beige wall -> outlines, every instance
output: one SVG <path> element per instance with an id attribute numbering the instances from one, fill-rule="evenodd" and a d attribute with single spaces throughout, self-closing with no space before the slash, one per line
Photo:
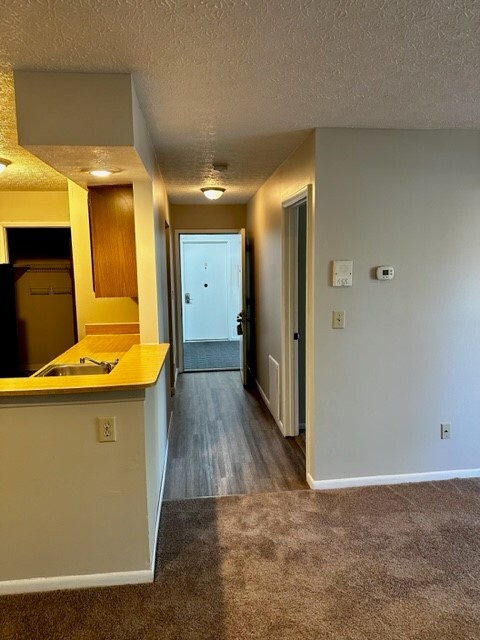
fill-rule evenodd
<path id="1" fill-rule="evenodd" d="M 73 255 L 78 336 L 79 340 L 85 336 L 85 324 L 104 323 L 138 322 L 139 318 L 137 300 L 129 298 L 95 298 L 93 287 L 93 281 L 91 257 L 87 191 L 71 181 L 68 181 L 68 193 L 70 212 Z"/>
<path id="2" fill-rule="evenodd" d="M 153 145 L 132 85 L 132 104 L 135 148 L 147 171 L 150 179 L 146 181 L 134 181 L 135 224 L 139 297 L 139 312 L 141 343 L 168 343 L 170 334 L 168 323 L 169 285 L 167 277 L 167 257 L 165 229 L 170 217 L 169 203 L 164 181 L 157 163 Z M 161 395 L 163 408 L 159 416 L 161 424 L 162 439 L 161 444 L 163 453 L 160 462 L 164 460 L 167 443 L 166 437 L 168 422 L 170 415 L 170 360 L 165 365 L 166 373 L 162 381 Z"/>
<path id="3" fill-rule="evenodd" d="M 476 319 L 479 315 L 480 273 L 478 254 L 480 195 L 480 132 L 462 131 L 413 131 L 328 129 L 316 131 L 267 181 L 248 204 L 248 230 L 254 242 L 258 379 L 263 389 L 268 392 L 268 353 L 281 362 L 280 338 L 281 254 L 281 202 L 292 193 L 314 180 L 313 225 L 308 229 L 313 247 L 313 363 L 310 381 L 313 421 L 307 442 L 309 480 L 318 488 L 480 474 L 480 443 L 477 432 L 480 421 L 477 381 L 480 377 L 480 344 Z M 355 263 L 352 288 L 333 288 L 330 284 L 331 260 L 350 259 Z M 373 275 L 378 265 L 393 265 L 397 273 L 393 281 L 379 282 Z M 333 331 L 331 323 L 332 310 L 345 310 L 347 328 Z M 440 423 L 452 424 L 452 439 L 440 440 Z"/>
<path id="4" fill-rule="evenodd" d="M 282 202 L 314 181 L 315 171 L 315 137 L 312 133 L 307 139 L 273 174 L 248 203 L 248 219 L 247 230 L 253 244 L 254 266 L 255 316 L 257 380 L 267 397 L 269 392 L 268 365 L 268 358 L 270 354 L 281 364 L 281 316 L 282 218 L 283 213 Z"/>
<path id="5" fill-rule="evenodd" d="M 62 222 L 68 224 L 70 220 L 69 213 L 68 193 L 65 191 L 58 191 L 48 192 L 38 191 L 26 192 L 22 191 L 4 192 L 0 191 L 0 225 L 8 222 L 20 224 L 27 223 L 37 224 L 48 222 Z"/>
<path id="6" fill-rule="evenodd" d="M 168 291 L 169 283 L 167 277 L 167 259 L 166 236 L 166 225 L 170 223 L 171 214 L 170 207 L 164 182 L 158 166 L 157 167 L 153 183 L 155 211 L 157 221 L 156 230 L 156 242 L 157 272 L 158 284 L 160 292 L 158 308 L 159 328 L 159 332 L 160 342 L 169 342 L 168 314 Z"/>
<path id="7" fill-rule="evenodd" d="M 154 183 L 148 182 L 134 182 L 135 225 L 137 260 L 140 332 L 142 343 L 169 343 L 168 316 L 168 293 L 165 236 L 165 223 L 169 212 L 165 186 L 159 173 Z M 164 447 L 166 444 L 166 428 L 167 418 L 170 414 L 170 363 L 169 358 L 165 366 L 167 372 L 165 380 L 166 388 L 164 397 L 166 410 L 162 417 L 162 423 L 165 427 Z"/>
<path id="8" fill-rule="evenodd" d="M 233 230 L 239 230 L 246 227 L 246 205 L 226 205 L 216 204 L 194 205 L 177 205 L 173 204 L 171 207 L 171 218 L 170 223 L 173 231 L 180 229 L 183 230 L 214 230 L 218 229 Z"/>
<path id="9" fill-rule="evenodd" d="M 20 406 L 0 405 L 0 501 L 2 512 L 2 525 L 0 529 L 0 582 L 36 578 L 53 578 L 150 570 L 150 559 L 147 520 L 144 409 L 143 398 L 130 399 L 119 392 L 102 399 L 101 394 L 73 398 L 25 399 Z M 117 443 L 98 443 L 96 432 L 96 416 L 116 416 Z M 12 586 L 7 583 L 0 588 L 17 590 L 30 589 L 30 584 Z"/>
<path id="10" fill-rule="evenodd" d="M 318 130 L 316 135 L 315 338 L 315 426 L 312 474 L 316 480 L 363 478 L 408 474 L 435 473 L 469 469 L 479 472 L 480 458 L 478 383 L 480 376 L 480 271 L 479 250 L 480 228 L 480 131 Z M 329 283 L 330 261 L 334 259 L 353 259 L 353 288 L 332 288 Z M 372 271 L 378 265 L 394 265 L 395 279 L 384 283 L 373 278 Z M 340 331 L 331 329 L 331 313 L 335 308 L 346 311 L 346 328 Z M 440 440 L 440 422 L 452 423 L 452 439 Z"/>
<path id="11" fill-rule="evenodd" d="M 154 149 L 133 84 L 131 90 L 133 131 L 135 149 L 142 161 L 149 179 L 140 181 L 134 181 L 135 227 L 137 250 L 137 262 L 139 293 L 139 307 L 141 338 L 142 342 L 168 342 L 168 311 L 167 272 L 165 238 L 165 225 L 170 216 L 168 199 L 165 184 L 156 160 Z"/>
<path id="12" fill-rule="evenodd" d="M 154 343 L 159 342 L 159 328 L 158 307 L 161 296 L 157 283 L 157 267 L 156 242 L 159 231 L 159 217 L 155 211 L 152 182 L 148 181 L 143 182 L 135 182 L 133 186 L 135 217 L 135 237 L 137 261 L 138 295 L 141 343 Z"/>

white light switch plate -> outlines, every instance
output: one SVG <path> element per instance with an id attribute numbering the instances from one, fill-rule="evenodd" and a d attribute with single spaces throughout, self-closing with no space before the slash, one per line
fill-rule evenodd
<path id="1" fill-rule="evenodd" d="M 332 328 L 335 329 L 344 329 L 345 327 L 345 311 L 341 310 L 337 310 L 332 312 Z"/>

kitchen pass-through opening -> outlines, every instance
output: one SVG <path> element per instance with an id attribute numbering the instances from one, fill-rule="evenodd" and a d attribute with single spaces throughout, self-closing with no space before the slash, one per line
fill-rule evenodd
<path id="1" fill-rule="evenodd" d="M 76 332 L 71 237 L 69 228 L 8 227 L 6 231 L 8 263 L 1 265 L 2 269 L 0 286 L 2 290 L 2 315 L 7 325 L 3 334 L 12 346 L 9 353 L 8 375 L 29 375 L 42 367 L 60 353 L 65 351 L 76 342 Z"/>

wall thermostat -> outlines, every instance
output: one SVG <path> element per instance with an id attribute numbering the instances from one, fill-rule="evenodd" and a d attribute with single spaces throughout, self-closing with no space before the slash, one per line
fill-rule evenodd
<path id="1" fill-rule="evenodd" d="M 389 280 L 394 278 L 394 268 L 391 266 L 379 266 L 376 270 L 376 278 L 379 280 Z"/>
<path id="2" fill-rule="evenodd" d="M 353 261 L 341 260 L 333 260 L 332 277 L 332 286 L 339 287 L 352 286 L 353 268 Z"/>

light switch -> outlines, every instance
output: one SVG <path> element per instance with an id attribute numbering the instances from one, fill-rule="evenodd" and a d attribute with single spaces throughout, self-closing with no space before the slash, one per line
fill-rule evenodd
<path id="1" fill-rule="evenodd" d="M 336 310 L 332 312 L 332 328 L 335 329 L 344 329 L 345 327 L 345 311 L 341 310 Z"/>

